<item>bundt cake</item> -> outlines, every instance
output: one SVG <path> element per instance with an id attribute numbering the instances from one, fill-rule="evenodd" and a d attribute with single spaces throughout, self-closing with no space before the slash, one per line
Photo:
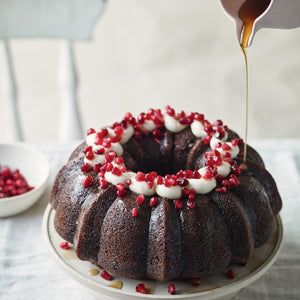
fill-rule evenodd
<path id="1" fill-rule="evenodd" d="M 51 205 L 56 210 L 54 224 L 56 230 L 61 237 L 74 245 L 78 257 L 83 260 L 87 260 L 115 274 L 131 278 L 150 278 L 161 281 L 173 279 L 203 277 L 226 269 L 230 263 L 247 263 L 252 254 L 254 248 L 262 246 L 271 236 L 276 226 L 275 217 L 281 209 L 281 199 L 273 178 L 264 167 L 262 159 L 254 149 L 247 145 L 247 160 L 243 160 L 243 141 L 220 120 L 211 123 L 204 119 L 203 114 L 195 113 L 176 112 L 168 105 L 164 111 L 151 109 L 135 118 L 130 113 L 126 114 L 123 120 L 99 131 L 89 128 L 86 139 L 72 154 L 66 165 L 61 169 L 56 178 L 50 196 Z"/>

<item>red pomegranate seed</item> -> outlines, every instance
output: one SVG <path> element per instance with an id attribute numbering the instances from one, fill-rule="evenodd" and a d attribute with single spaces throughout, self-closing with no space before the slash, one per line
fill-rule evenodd
<path id="1" fill-rule="evenodd" d="M 128 186 L 131 184 L 131 179 L 127 179 L 125 183 L 127 187 Z"/>
<path id="2" fill-rule="evenodd" d="M 207 146 L 210 142 L 211 138 L 212 137 L 208 135 L 204 137 L 206 138 L 203 139 L 204 144 L 207 144 Z"/>
<path id="3" fill-rule="evenodd" d="M 175 114 L 175 110 L 168 105 L 165 109 L 166 109 L 166 112 L 168 115 L 173 117 Z"/>
<path id="4" fill-rule="evenodd" d="M 93 151 L 89 151 L 86 153 L 86 157 L 89 161 L 90 160 L 94 159 L 94 155 Z"/>
<path id="5" fill-rule="evenodd" d="M 204 115 L 203 114 L 195 113 L 194 115 L 194 119 L 200 122 L 204 120 Z"/>
<path id="6" fill-rule="evenodd" d="M 182 201 L 180 199 L 176 199 L 175 201 L 174 199 L 174 204 L 177 209 L 181 209 L 182 207 Z"/>
<path id="7" fill-rule="evenodd" d="M 214 173 L 212 171 L 208 170 L 203 176 L 204 179 L 207 180 L 208 180 L 214 177 Z"/>
<path id="8" fill-rule="evenodd" d="M 169 283 L 168 290 L 169 294 L 173 295 L 177 294 L 176 293 L 175 285 L 171 283 L 170 285 Z"/>
<path id="9" fill-rule="evenodd" d="M 157 184 L 160 185 L 164 183 L 164 180 L 162 176 L 158 176 L 157 179 Z"/>
<path id="10" fill-rule="evenodd" d="M 227 189 L 225 186 L 224 187 L 216 189 L 216 192 L 219 193 L 226 193 Z"/>
<path id="11" fill-rule="evenodd" d="M 190 279 L 190 284 L 194 286 L 198 286 L 202 283 L 201 282 L 200 278 L 194 278 Z"/>
<path id="12" fill-rule="evenodd" d="M 117 165 L 118 164 L 119 165 L 124 163 L 124 161 L 123 157 L 117 157 L 115 161 Z"/>
<path id="13" fill-rule="evenodd" d="M 111 172 L 112 171 L 114 167 L 112 163 L 107 163 L 106 166 L 106 170 L 107 172 Z"/>
<path id="14" fill-rule="evenodd" d="M 109 186 L 108 185 L 107 181 L 103 178 L 99 181 L 99 184 L 102 189 L 105 189 Z"/>
<path id="15" fill-rule="evenodd" d="M 89 163 L 85 163 L 85 164 L 81 166 L 81 171 L 83 172 L 87 172 L 91 169 L 91 165 Z"/>
<path id="16" fill-rule="evenodd" d="M 116 185 L 116 189 L 121 192 L 124 190 L 124 184 L 119 183 L 119 184 Z"/>
<path id="17" fill-rule="evenodd" d="M 100 274 L 100 276 L 106 280 L 110 281 L 111 279 L 112 281 L 112 277 L 107 271 L 103 270 Z"/>
<path id="18" fill-rule="evenodd" d="M 101 164 L 97 164 L 94 166 L 94 170 L 97 174 L 99 172 L 102 166 Z"/>
<path id="19" fill-rule="evenodd" d="M 157 197 L 153 197 L 151 198 L 149 203 L 150 207 L 152 207 L 156 206 L 158 202 L 158 198 Z"/>
<path id="20" fill-rule="evenodd" d="M 96 135 L 94 143 L 96 145 L 102 145 L 103 143 L 103 139 L 97 135 Z"/>
<path id="21" fill-rule="evenodd" d="M 213 124 L 213 126 L 218 127 L 223 125 L 223 122 L 222 121 L 218 119 L 219 120 L 216 120 Z"/>
<path id="22" fill-rule="evenodd" d="M 141 172 L 138 172 L 135 178 L 136 178 L 137 181 L 142 182 L 140 181 L 145 181 L 145 175 L 146 177 L 145 173 Z"/>
<path id="23" fill-rule="evenodd" d="M 222 186 L 226 187 L 230 187 L 231 185 L 230 181 L 225 179 L 223 181 L 222 179 L 222 184 L 221 182 Z"/>
<path id="24" fill-rule="evenodd" d="M 189 200 L 193 200 L 195 197 L 196 192 L 195 191 L 194 189 L 191 189 L 189 193 L 188 198 Z"/>
<path id="25" fill-rule="evenodd" d="M 105 148 L 110 148 L 111 146 L 111 141 L 107 140 L 104 140 L 102 144 Z"/>
<path id="26" fill-rule="evenodd" d="M 117 176 L 121 176 L 122 174 L 122 172 L 119 168 L 115 167 L 114 167 L 112 171 L 112 174 Z"/>
<path id="27" fill-rule="evenodd" d="M 234 174 L 239 175 L 241 174 L 241 171 L 238 165 L 235 164 L 231 166 L 231 170 Z"/>
<path id="28" fill-rule="evenodd" d="M 122 135 L 124 131 L 124 128 L 121 126 L 117 126 L 114 130 L 115 134 L 118 135 Z"/>
<path id="29" fill-rule="evenodd" d="M 189 179 L 192 178 L 193 178 L 193 171 L 189 170 L 187 170 L 183 171 L 183 173 L 184 177 Z"/>
<path id="30" fill-rule="evenodd" d="M 135 206 L 132 210 L 132 216 L 135 217 L 138 215 L 137 207 L 136 209 Z"/>
<path id="31" fill-rule="evenodd" d="M 177 179 L 177 182 L 180 187 L 183 187 L 188 185 L 189 183 L 190 182 L 186 179 L 184 178 L 181 178 Z"/>
<path id="32" fill-rule="evenodd" d="M 93 146 L 90 146 L 86 147 L 83 151 L 85 155 L 86 153 L 93 150 L 92 147 Z"/>
<path id="33" fill-rule="evenodd" d="M 95 154 L 96 152 L 96 154 L 100 155 L 104 154 L 105 150 L 105 148 L 99 148 L 101 149 L 96 150 Z"/>
<path id="34" fill-rule="evenodd" d="M 121 198 L 125 195 L 126 195 L 127 191 L 125 188 L 123 191 L 117 191 L 117 195 L 120 199 Z"/>
<path id="35" fill-rule="evenodd" d="M 65 250 L 68 250 L 70 247 L 68 242 L 61 242 L 59 246 L 61 246 L 59 247 Z"/>
<path id="36" fill-rule="evenodd" d="M 226 151 L 230 151 L 231 149 L 231 148 L 228 144 L 224 143 L 222 146 L 222 150 Z"/>
<path id="37" fill-rule="evenodd" d="M 87 188 L 88 187 L 90 187 L 93 183 L 92 177 L 89 175 L 82 181 L 82 185 Z"/>
<path id="38" fill-rule="evenodd" d="M 230 279 L 234 279 L 235 278 L 235 274 L 233 270 L 231 269 L 230 268 L 227 272 L 227 277 Z"/>
<path id="39" fill-rule="evenodd" d="M 141 283 L 137 285 L 136 288 L 136 292 L 144 294 L 148 294 L 147 289 L 146 289 L 144 284 Z"/>
<path id="40" fill-rule="evenodd" d="M 189 200 L 187 201 L 187 205 L 190 209 L 194 208 L 195 204 L 195 202 L 191 200 Z"/>
<path id="41" fill-rule="evenodd" d="M 136 201 L 137 205 L 141 205 L 143 202 L 145 198 L 144 195 L 139 195 L 136 197 Z"/>
<path id="42" fill-rule="evenodd" d="M 201 178 L 201 174 L 197 171 L 194 171 L 193 174 L 193 178 L 196 179 L 200 179 Z"/>
<path id="43" fill-rule="evenodd" d="M 89 135 L 93 133 L 97 133 L 96 132 L 94 128 L 89 128 L 87 131 L 87 135 Z"/>

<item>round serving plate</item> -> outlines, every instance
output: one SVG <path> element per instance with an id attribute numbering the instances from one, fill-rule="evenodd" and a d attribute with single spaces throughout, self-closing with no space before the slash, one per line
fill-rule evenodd
<path id="1" fill-rule="evenodd" d="M 91 276 L 90 271 L 95 269 L 101 271 L 100 268 L 86 261 L 82 261 L 77 258 L 74 250 L 71 245 L 69 250 L 62 250 L 59 245 L 63 240 L 56 232 L 54 228 L 54 218 L 55 212 L 49 204 L 44 214 L 43 225 L 43 232 L 49 251 L 61 268 L 71 277 L 86 287 L 98 298 L 104 300 L 120 299 L 124 300 L 135 299 L 139 300 L 150 299 L 191 299 L 230 299 L 238 293 L 241 289 L 250 284 L 267 272 L 275 261 L 281 247 L 283 232 L 282 223 L 279 215 L 277 218 L 277 228 L 270 240 L 263 246 L 254 250 L 253 255 L 246 266 L 234 265 L 229 266 L 234 271 L 236 275 L 234 279 L 229 279 L 224 272 L 204 278 L 199 286 L 194 286 L 190 285 L 188 280 L 174 280 L 172 281 L 176 288 L 176 295 L 170 295 L 168 292 L 168 286 L 171 282 L 159 282 L 152 280 L 134 279 L 130 279 L 118 276 L 113 276 L 113 281 L 108 281 L 99 276 Z M 136 286 L 140 283 L 144 284 L 149 294 L 136 293 Z M 122 289 L 110 286 L 111 284 L 121 285 Z"/>

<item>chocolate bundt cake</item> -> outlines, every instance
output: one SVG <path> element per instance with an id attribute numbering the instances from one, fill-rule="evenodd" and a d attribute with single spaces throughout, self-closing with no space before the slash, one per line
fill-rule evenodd
<path id="1" fill-rule="evenodd" d="M 87 260 L 115 274 L 133 278 L 150 278 L 162 281 L 180 278 L 203 277 L 226 269 L 230 263 L 247 263 L 252 254 L 254 248 L 262 246 L 271 236 L 276 226 L 275 217 L 281 209 L 281 199 L 273 178 L 264 167 L 262 159 L 254 149 L 247 145 L 247 160 L 243 160 L 244 142 L 219 119 L 211 125 L 200 113 L 176 113 L 169 105 L 164 111 L 151 109 L 135 118 L 130 113 L 126 114 L 123 120 L 97 132 L 93 129 L 88 130 L 86 141 L 73 152 L 68 162 L 60 171 L 55 180 L 50 198 L 51 205 L 56 210 L 54 224 L 59 235 L 67 241 L 73 244 L 78 257 L 83 260 Z"/>

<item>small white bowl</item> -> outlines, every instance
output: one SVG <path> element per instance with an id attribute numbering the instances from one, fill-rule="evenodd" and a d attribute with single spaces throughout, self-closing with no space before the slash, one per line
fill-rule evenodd
<path id="1" fill-rule="evenodd" d="M 46 187 L 50 172 L 50 169 L 48 161 L 45 156 L 36 150 L 17 143 L 15 144 L 0 144 L 0 165 L 7 166 L 12 170 L 19 169 L 21 173 L 27 181 L 29 185 L 35 188 L 21 195 L 3 198 L 0 198 L 0 217 L 5 217 L 17 214 L 29 208 L 40 198 Z"/>

